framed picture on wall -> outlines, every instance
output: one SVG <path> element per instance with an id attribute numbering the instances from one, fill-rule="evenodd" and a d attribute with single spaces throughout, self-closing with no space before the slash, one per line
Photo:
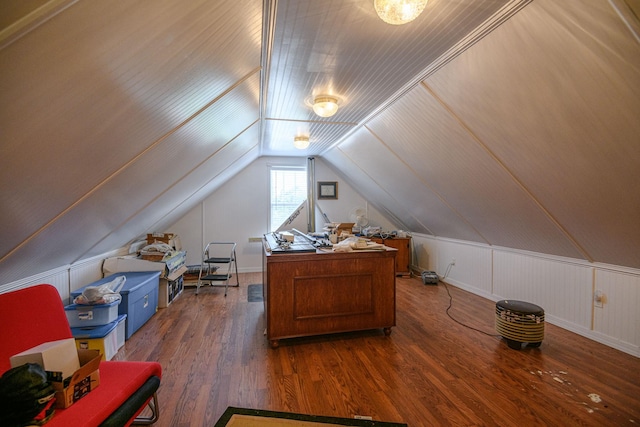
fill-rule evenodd
<path id="1" fill-rule="evenodd" d="M 337 182 L 320 182 L 319 180 L 318 184 L 317 199 L 338 199 L 338 191 Z"/>

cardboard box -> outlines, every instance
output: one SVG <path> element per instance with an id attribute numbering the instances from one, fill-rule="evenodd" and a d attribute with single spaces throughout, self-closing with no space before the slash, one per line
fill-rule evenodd
<path id="1" fill-rule="evenodd" d="M 336 233 L 339 237 L 344 231 L 344 233 L 351 234 L 355 223 L 340 223 L 336 225 Z"/>
<path id="2" fill-rule="evenodd" d="M 19 366 L 28 363 L 34 363 L 38 364 L 46 371 L 50 381 L 62 381 L 73 375 L 81 366 L 79 360 L 74 339 L 70 338 L 56 341 L 47 342 L 31 348 L 13 356 L 11 356 L 10 361 L 11 367 Z"/>
<path id="3" fill-rule="evenodd" d="M 166 276 L 164 277 L 168 280 L 171 281 L 175 281 L 185 273 L 186 273 L 188 269 L 187 266 L 183 265 L 182 266 L 178 268 L 174 271 Z"/>
<path id="4" fill-rule="evenodd" d="M 157 262 L 161 262 L 164 258 L 165 257 L 165 253 L 159 252 L 155 252 L 141 251 L 140 254 L 141 259 L 149 261 Z"/>
<path id="5" fill-rule="evenodd" d="M 171 246 L 176 250 L 180 251 L 182 249 L 181 242 L 179 236 L 173 233 L 147 233 L 147 244 L 149 245 L 158 242 L 167 244 Z"/>
<path id="6" fill-rule="evenodd" d="M 77 354 L 80 364 L 80 368 L 74 372 L 72 376 L 68 381 L 52 383 L 55 393 L 56 401 L 55 408 L 67 408 L 100 385 L 99 367 L 102 357 L 98 350 L 77 350 Z M 73 345 L 75 350 L 75 339 Z"/>
<path id="7" fill-rule="evenodd" d="M 102 269 L 105 277 L 121 272 L 148 272 L 157 271 L 164 275 L 166 264 L 162 262 L 156 262 L 143 260 L 134 255 L 128 255 L 126 256 L 118 256 L 105 259 Z"/>
<path id="8" fill-rule="evenodd" d="M 158 308 L 164 308 L 168 307 L 171 303 L 182 291 L 184 286 L 182 273 L 176 278 L 172 279 L 164 278 L 160 279 L 159 285 Z M 184 271 L 188 270 L 184 266 Z"/>
<path id="9" fill-rule="evenodd" d="M 182 251 L 176 253 L 168 259 L 161 261 L 153 261 L 141 259 L 134 255 L 121 256 L 108 258 L 103 262 L 102 270 L 105 276 L 109 276 L 121 272 L 148 272 L 157 271 L 161 273 L 161 278 L 167 278 L 185 265 L 186 259 L 186 252 Z"/>
<path id="10" fill-rule="evenodd" d="M 169 244 L 169 241 L 176 235 L 173 233 L 148 233 L 147 236 L 147 244 L 152 244 L 156 241 Z"/>

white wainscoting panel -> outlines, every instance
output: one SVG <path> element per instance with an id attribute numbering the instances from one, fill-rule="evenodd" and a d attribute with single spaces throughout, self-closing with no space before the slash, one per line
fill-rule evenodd
<path id="1" fill-rule="evenodd" d="M 636 354 L 640 356 L 640 275 L 631 274 L 604 269 L 597 269 L 596 274 L 595 290 L 603 291 L 605 297 L 602 308 L 594 307 L 594 331 L 603 334 L 610 339 L 617 341 L 623 346 L 631 346 L 636 348 Z"/>
<path id="2" fill-rule="evenodd" d="M 106 256 L 100 256 L 80 261 L 71 265 L 69 271 L 69 288 L 70 292 L 74 291 L 86 285 L 96 281 L 103 277 L 102 268 L 103 263 Z"/>
<path id="3" fill-rule="evenodd" d="M 593 271 L 592 267 L 517 253 L 494 251 L 494 295 L 500 299 L 515 299 L 530 302 L 541 306 L 545 311 L 546 317 L 553 316 L 554 323 L 558 323 L 571 330 L 589 330 L 591 326 L 591 309 L 593 278 Z"/>
<path id="4" fill-rule="evenodd" d="M 453 241 L 443 239 L 438 242 L 439 254 L 438 252 L 437 272 L 441 277 L 446 274 L 445 281 L 472 292 L 490 299 L 492 298 L 492 250 L 487 246 L 478 244 Z M 447 275 L 447 269 L 449 265 L 455 258 L 455 265 L 452 266 Z"/>
<path id="5" fill-rule="evenodd" d="M 0 293 L 8 292 L 33 286 L 40 284 L 49 284 L 54 286 L 60 294 L 62 299 L 65 300 L 69 298 L 69 286 L 68 265 L 36 275 L 32 276 L 0 286 Z"/>
<path id="6" fill-rule="evenodd" d="M 537 304 L 545 310 L 546 321 L 553 324 L 627 353 L 640 357 L 640 271 L 619 266 L 594 264 L 581 260 L 507 249 L 413 233 L 414 263 L 420 270 L 435 270 L 442 277 L 452 259 L 457 260 L 446 278 L 446 282 L 493 301 L 504 299 L 516 299 Z M 594 307 L 593 295 L 597 289 L 605 294 L 605 301 L 602 308 Z"/>
<path id="7" fill-rule="evenodd" d="M 103 277 L 102 270 L 102 266 L 104 259 L 109 257 L 128 253 L 126 248 L 120 248 L 120 249 L 103 254 L 99 256 L 79 261 L 71 265 L 67 265 L 16 281 L 6 284 L 0 285 L 0 293 L 3 293 L 40 284 L 50 284 L 57 288 L 62 300 L 66 305 L 69 300 L 71 291 L 78 289 Z"/>

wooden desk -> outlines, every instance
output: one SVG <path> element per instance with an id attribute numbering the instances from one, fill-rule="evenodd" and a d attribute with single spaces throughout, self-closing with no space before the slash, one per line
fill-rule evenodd
<path id="1" fill-rule="evenodd" d="M 272 253 L 267 242 L 263 240 L 264 253 L 263 260 L 263 292 L 267 330 L 267 338 L 273 348 L 279 347 L 279 339 L 380 328 L 388 335 L 395 324 L 395 258 L 397 250 L 390 248 L 384 251 L 358 251 L 343 253 L 319 250 L 314 253 Z"/>

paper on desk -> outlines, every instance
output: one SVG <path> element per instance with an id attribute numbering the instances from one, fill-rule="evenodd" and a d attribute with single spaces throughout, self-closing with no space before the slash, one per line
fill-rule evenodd
<path id="1" fill-rule="evenodd" d="M 372 242 L 368 240 L 356 237 L 350 237 L 342 241 L 333 245 L 333 252 L 367 251 L 376 250 L 385 250 L 384 245 L 378 243 Z"/>

